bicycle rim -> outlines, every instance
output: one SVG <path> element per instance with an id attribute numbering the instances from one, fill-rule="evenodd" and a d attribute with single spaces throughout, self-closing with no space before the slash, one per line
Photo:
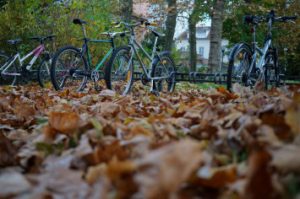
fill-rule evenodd
<path id="1" fill-rule="evenodd" d="M 162 56 L 155 66 L 154 69 L 154 77 L 167 77 L 167 78 L 155 81 L 155 87 L 157 91 L 165 93 L 172 92 L 174 91 L 175 85 L 175 69 L 174 64 L 170 57 L 166 56 Z"/>
<path id="2" fill-rule="evenodd" d="M 127 48 L 123 48 L 119 50 L 113 55 L 112 60 L 109 64 L 110 71 L 109 72 L 110 85 L 110 89 L 114 90 L 117 93 L 121 95 L 125 95 L 129 93 L 132 85 L 133 79 L 133 67 L 131 63 L 130 64 L 129 52 Z"/>
<path id="3" fill-rule="evenodd" d="M 55 67 L 55 80 L 57 84 L 59 89 L 61 89 L 65 87 L 79 91 L 82 91 L 87 81 L 87 76 L 81 74 L 87 73 L 86 72 L 88 71 L 85 59 L 84 58 L 80 53 L 78 49 L 74 48 L 66 48 L 56 57 L 54 65 Z"/>

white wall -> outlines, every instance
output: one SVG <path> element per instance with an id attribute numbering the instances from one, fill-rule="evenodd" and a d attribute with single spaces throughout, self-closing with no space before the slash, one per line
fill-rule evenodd
<path id="1" fill-rule="evenodd" d="M 200 39 L 202 40 L 197 40 L 197 54 L 199 54 L 199 50 L 201 46 L 202 47 L 204 48 L 204 52 L 203 57 L 204 59 L 208 59 L 209 57 L 210 44 L 210 40 L 208 39 Z M 176 43 L 176 47 L 179 51 L 182 48 L 184 48 L 186 52 L 187 51 L 189 50 L 189 44 L 188 40 L 177 40 Z M 227 41 L 229 40 L 222 40 L 222 46 L 227 46 L 229 42 Z M 228 57 L 226 56 L 224 56 L 224 60 L 222 61 L 226 62 L 228 61 Z"/>

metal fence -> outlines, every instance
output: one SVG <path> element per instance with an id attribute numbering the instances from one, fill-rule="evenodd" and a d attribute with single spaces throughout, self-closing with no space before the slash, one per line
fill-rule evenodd
<path id="1" fill-rule="evenodd" d="M 201 83 L 209 83 L 222 84 L 226 84 L 227 80 L 227 74 L 223 73 L 206 73 L 192 72 L 188 73 L 176 72 L 176 81 L 179 82 Z M 286 76 L 282 74 L 280 75 L 280 79 L 283 81 L 280 83 L 285 84 L 300 84 L 300 76 Z M 135 72 L 134 75 L 134 79 L 136 80 L 140 80 L 142 77 L 142 73 L 140 72 Z"/>

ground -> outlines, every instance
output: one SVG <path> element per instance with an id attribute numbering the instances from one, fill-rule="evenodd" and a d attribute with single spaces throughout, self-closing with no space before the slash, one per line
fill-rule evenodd
<path id="1" fill-rule="evenodd" d="M 83 93 L 78 93 L 68 90 L 57 92 L 50 89 L 42 89 L 34 85 L 15 87 L 0 87 L 0 198 L 256 198 L 300 198 L 300 182 L 299 178 L 300 166 L 299 156 L 300 150 L 300 87 L 292 86 L 266 91 L 255 91 L 235 85 L 233 94 L 221 87 L 211 88 L 207 84 L 203 90 L 199 85 L 179 84 L 174 94 L 151 95 L 142 85 L 137 85 L 130 96 L 118 96 L 110 90 L 104 90 L 97 92 L 91 87 Z"/>

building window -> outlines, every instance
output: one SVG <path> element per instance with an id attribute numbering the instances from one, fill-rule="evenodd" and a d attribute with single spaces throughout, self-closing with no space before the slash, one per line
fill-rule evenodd
<path id="1" fill-rule="evenodd" d="M 199 47 L 199 55 L 202 56 L 204 55 L 204 47 Z"/>
<path id="2" fill-rule="evenodd" d="M 198 30 L 196 34 L 197 34 L 197 38 L 206 38 L 206 30 Z"/>

